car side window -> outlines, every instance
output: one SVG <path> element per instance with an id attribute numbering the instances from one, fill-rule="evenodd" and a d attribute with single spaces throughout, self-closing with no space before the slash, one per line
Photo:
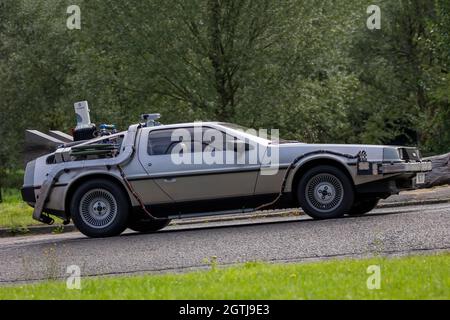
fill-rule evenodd
<path id="1" fill-rule="evenodd" d="M 178 143 L 173 141 L 172 140 L 172 136 L 173 130 L 158 130 L 149 132 L 148 146 L 147 151 L 149 155 L 162 155 L 166 154 L 173 144 Z"/>
<path id="2" fill-rule="evenodd" d="M 226 143 L 227 135 L 223 132 L 216 129 L 208 128 L 204 128 L 203 131 L 203 135 L 204 139 L 203 144 L 203 151 L 205 152 L 220 151 L 224 151 L 226 148 Z"/>
<path id="3" fill-rule="evenodd" d="M 147 153 L 150 155 L 161 155 L 170 154 L 175 147 L 177 145 L 181 143 L 185 145 L 191 153 L 199 152 L 198 150 L 210 152 L 213 150 L 220 151 L 225 150 L 226 144 L 226 140 L 231 138 L 229 136 L 219 130 L 206 127 L 202 128 L 202 139 L 200 139 L 194 135 L 194 128 L 190 127 L 191 128 L 184 128 L 190 137 L 189 141 L 180 137 L 179 141 L 174 141 L 172 135 L 176 129 L 164 130 L 154 130 L 149 133 Z"/>

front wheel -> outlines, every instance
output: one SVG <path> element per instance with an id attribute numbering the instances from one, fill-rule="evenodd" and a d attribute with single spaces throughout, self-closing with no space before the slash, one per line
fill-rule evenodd
<path id="1" fill-rule="evenodd" d="M 328 219 L 340 217 L 351 210 L 354 200 L 354 192 L 351 180 L 347 176 L 344 172 L 336 167 L 327 165 L 322 165 L 313 168 L 306 172 L 300 180 L 297 190 L 297 195 L 301 208 L 310 216 L 316 219 Z"/>
<path id="2" fill-rule="evenodd" d="M 107 237 L 120 235 L 126 228 L 128 219 L 129 209 L 128 200 L 121 188 L 113 182 L 105 179 L 93 179 L 79 186 L 73 195 L 70 206 L 71 214 L 74 223 L 78 230 L 89 237 Z"/>

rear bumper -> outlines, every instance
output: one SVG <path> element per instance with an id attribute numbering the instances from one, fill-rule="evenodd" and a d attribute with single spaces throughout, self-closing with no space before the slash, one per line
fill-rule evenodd
<path id="1" fill-rule="evenodd" d="M 27 203 L 32 207 L 34 207 L 36 203 L 36 195 L 35 191 L 40 189 L 40 187 L 26 186 L 25 186 L 21 188 L 21 193 L 23 201 Z M 58 209 L 53 209 L 45 207 L 43 210 L 43 212 L 59 217 L 63 219 L 67 219 L 67 217 L 64 210 Z"/>
<path id="2" fill-rule="evenodd" d="M 33 204 L 36 202 L 35 191 L 35 187 L 31 186 L 25 186 L 21 188 L 21 193 L 23 201 L 29 203 L 29 204 Z"/>

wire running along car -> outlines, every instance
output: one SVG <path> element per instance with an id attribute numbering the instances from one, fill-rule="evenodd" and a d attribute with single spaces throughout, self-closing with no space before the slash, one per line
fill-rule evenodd
<path id="1" fill-rule="evenodd" d="M 62 218 L 67 224 L 71 219 L 82 233 L 91 237 L 103 237 L 120 235 L 126 228 L 141 232 L 152 232 L 166 227 L 172 219 L 236 213 L 268 209 L 301 207 L 305 213 L 316 219 L 336 218 L 345 215 L 360 215 L 371 211 L 379 201 L 403 190 L 411 189 L 424 182 L 424 173 L 432 169 L 431 162 L 422 161 L 417 148 L 392 146 L 311 144 L 283 141 L 278 143 L 244 132 L 236 125 L 217 122 L 202 123 L 200 131 L 213 130 L 224 137 L 224 143 L 213 145 L 211 141 L 198 139 L 194 133 L 190 140 L 173 140 L 174 131 L 182 129 L 191 133 L 199 127 L 198 123 L 162 125 L 155 121 L 160 115 L 143 115 L 144 123 L 132 125 L 124 132 L 116 132 L 113 126 L 101 125 L 99 131 L 90 121 L 87 103 L 76 103 L 78 125 L 74 132 L 74 142 L 62 144 L 53 152 L 29 162 L 26 167 L 22 192 L 23 200 L 34 207 L 33 218 L 47 224 L 53 223 L 52 215 Z M 208 163 L 204 161 L 188 163 L 175 163 L 173 155 L 178 147 L 193 156 L 208 152 L 235 160 L 222 163 Z M 275 172 L 265 174 L 267 156 L 277 153 L 278 161 Z M 262 156 L 253 162 L 236 160 L 249 159 L 248 155 L 255 150 Z"/>

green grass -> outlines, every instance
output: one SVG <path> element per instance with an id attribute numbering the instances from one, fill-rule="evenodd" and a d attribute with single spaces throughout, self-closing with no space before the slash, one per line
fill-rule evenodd
<path id="1" fill-rule="evenodd" d="M 358 260 L 332 260 L 324 262 L 297 264 L 276 264 L 248 263 L 240 266 L 225 268 L 217 268 L 213 263 L 211 270 L 179 274 L 170 274 L 121 277 L 87 278 L 81 281 L 82 290 L 68 290 L 64 281 L 52 281 L 35 284 L 9 287 L 0 287 L 0 299 L 450 299 L 450 253 L 437 255 L 394 258 L 378 258 Z M 371 265 L 379 265 L 381 269 L 381 288 L 377 290 L 368 290 L 366 284 L 368 276 L 367 269 Z"/>
<path id="2" fill-rule="evenodd" d="M 10 228 L 14 231 L 25 231 L 27 226 L 32 225 L 38 224 L 40 223 L 32 219 L 32 208 L 22 201 L 21 196 L 19 191 L 15 189 L 7 189 L 3 191 L 3 201 L 0 205 L 0 227 Z"/>
<path id="3" fill-rule="evenodd" d="M 3 201 L 0 205 L 0 228 L 6 228 L 10 229 L 12 233 L 17 234 L 24 234 L 28 232 L 27 226 L 39 225 L 43 224 L 31 218 L 32 217 L 33 208 L 23 201 L 19 190 L 10 188 L 11 189 L 3 189 L 2 192 L 3 197 Z M 55 225 L 57 228 L 61 226 L 56 223 L 61 222 L 62 221 L 56 218 Z"/>

